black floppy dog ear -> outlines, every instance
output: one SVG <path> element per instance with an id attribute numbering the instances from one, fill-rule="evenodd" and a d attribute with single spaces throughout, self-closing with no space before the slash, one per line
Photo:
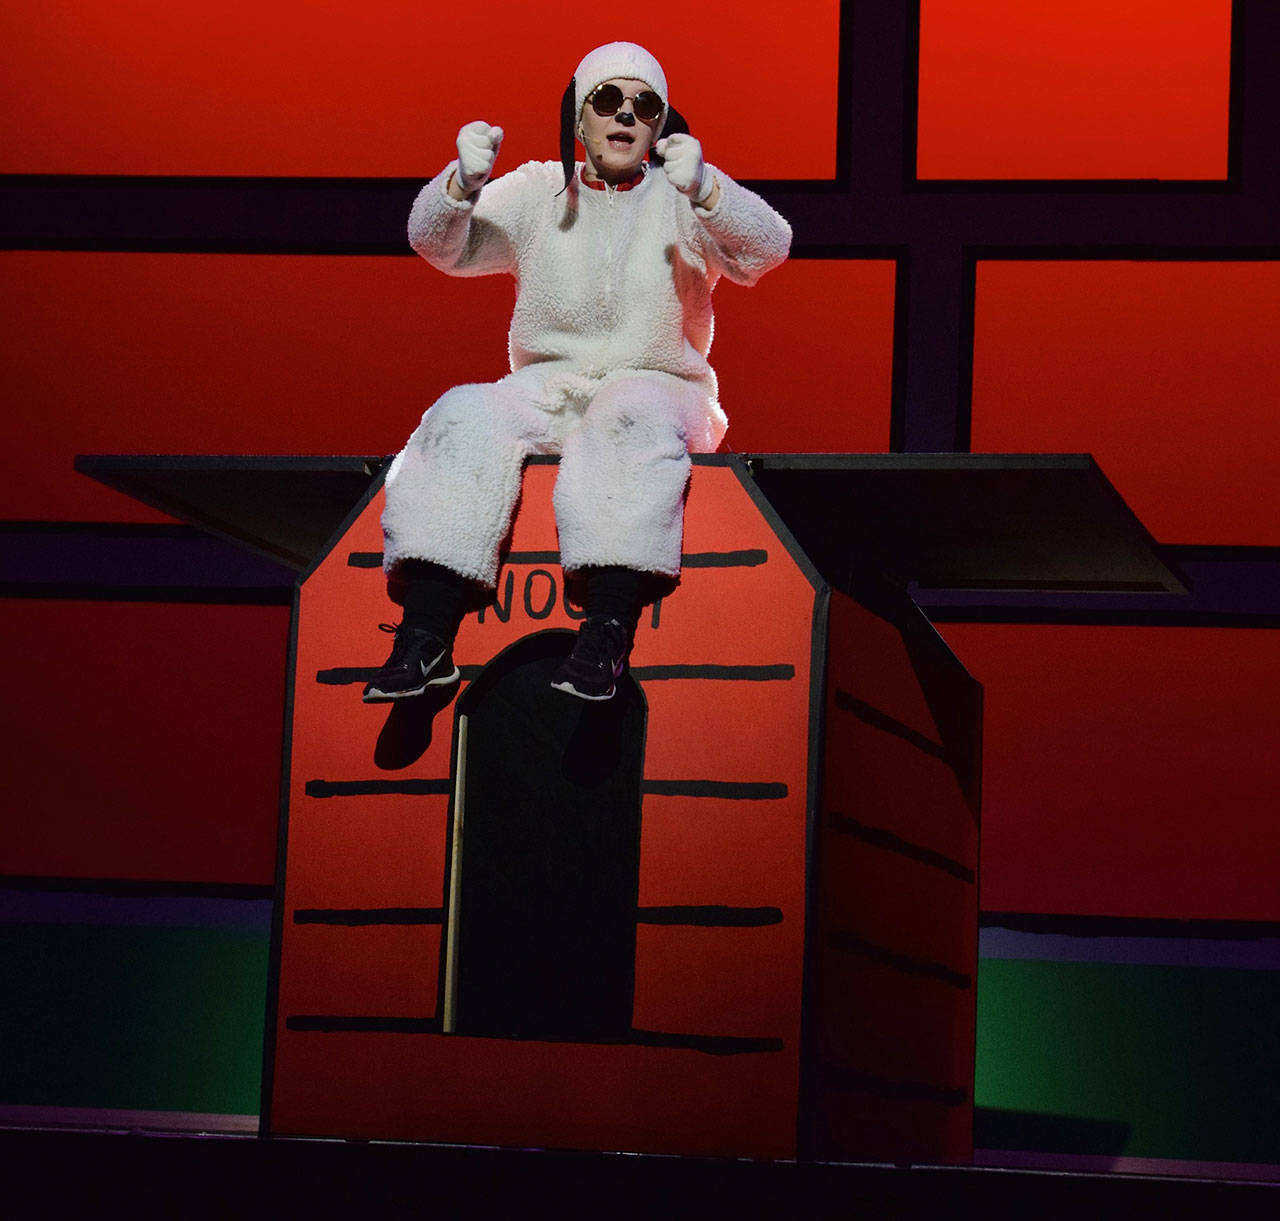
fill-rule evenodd
<path id="1" fill-rule="evenodd" d="M 662 131 L 662 138 L 677 134 L 690 134 L 687 122 L 679 112 L 673 107 L 668 107 L 668 117 Z M 664 159 L 651 149 L 649 154 L 650 160 L 657 168 L 662 166 Z"/>
<path id="2" fill-rule="evenodd" d="M 576 79 L 572 77 L 562 98 L 560 116 L 560 153 L 564 174 L 564 186 L 561 193 L 567 188 L 573 176 L 575 164 L 575 128 L 578 117 L 575 113 Z"/>

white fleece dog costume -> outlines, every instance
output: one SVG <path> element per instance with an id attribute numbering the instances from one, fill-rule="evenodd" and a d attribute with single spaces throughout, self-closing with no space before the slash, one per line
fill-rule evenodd
<path id="1" fill-rule="evenodd" d="M 500 551 L 520 489 L 523 463 L 530 454 L 560 454 L 554 502 L 563 569 L 613 565 L 672 576 L 679 575 L 684 494 L 692 452 L 713 452 L 727 428 L 708 358 L 713 332 L 711 292 L 720 276 L 748 286 L 787 257 L 792 232 L 784 219 L 757 196 L 714 169 L 721 193 L 713 209 L 697 208 L 653 166 L 632 189 L 589 189 L 578 172 L 563 193 L 563 169 L 555 162 L 528 162 L 461 203 L 446 193 L 455 160 L 423 188 L 412 208 L 408 231 L 412 247 L 438 269 L 459 276 L 507 273 L 517 278 L 517 299 L 508 336 L 511 373 L 496 383 L 456 386 L 431 406 L 388 472 L 383 520 L 385 568 L 411 558 L 435 562 L 490 587 L 496 582 Z M 596 81 L 577 80 L 579 98 L 601 81 L 635 73 L 607 71 Z M 666 85 L 637 75 L 665 98 Z"/>

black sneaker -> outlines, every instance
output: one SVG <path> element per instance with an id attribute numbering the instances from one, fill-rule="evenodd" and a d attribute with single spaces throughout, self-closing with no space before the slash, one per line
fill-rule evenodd
<path id="1" fill-rule="evenodd" d="M 582 622 L 574 648 L 557 672 L 550 685 L 556 689 L 585 700 L 608 700 L 615 694 L 616 680 L 623 674 L 629 646 L 629 632 L 618 620 L 595 617 Z"/>
<path id="2" fill-rule="evenodd" d="M 402 625 L 380 624 L 379 630 L 395 634 L 395 641 L 389 658 L 364 688 L 363 702 L 382 702 L 421 695 L 430 687 L 457 682 L 461 672 L 453 663 L 450 645 L 425 629 Z"/>

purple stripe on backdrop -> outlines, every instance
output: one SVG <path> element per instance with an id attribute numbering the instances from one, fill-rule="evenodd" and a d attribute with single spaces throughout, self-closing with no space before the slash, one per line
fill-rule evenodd
<path id="1" fill-rule="evenodd" d="M 1042 934 L 993 927 L 980 929 L 979 958 L 1082 962 L 1119 965 L 1149 965 L 1181 967 L 1280 970 L 1280 937 L 1234 938 L 1125 937 L 1115 936 L 1080 937 L 1058 934 Z"/>
<path id="2" fill-rule="evenodd" d="M 1207 559 L 1185 558 L 1177 554 L 1179 548 L 1166 548 L 1165 558 L 1176 564 L 1191 585 L 1188 595 L 1127 593 L 954 590 L 925 588 L 913 583 L 908 589 L 917 603 L 931 616 L 942 617 L 960 612 L 986 609 L 1047 610 L 1074 610 L 1103 614 L 1111 612 L 1146 612 L 1156 615 L 1243 615 L 1272 616 L 1280 614 L 1280 550 L 1258 547 L 1249 558 Z"/>
<path id="3" fill-rule="evenodd" d="M 272 902 L 268 899 L 213 898 L 193 896 L 113 895 L 67 891 L 45 891 L 0 888 L 0 921 L 15 923 L 42 923 L 190 928 L 270 934 Z"/>
<path id="4" fill-rule="evenodd" d="M 983 959 L 1011 959 L 1127 965 L 1280 970 L 1280 937 L 1234 938 L 1177 938 L 1105 936 L 1086 937 L 1033 933 L 994 927 L 980 930 L 979 953 Z M 267 933 L 270 927 L 272 903 L 269 899 L 154 895 L 117 895 L 68 891 L 0 888 L 0 922 L 96 924 L 200 928 Z"/>
<path id="5" fill-rule="evenodd" d="M 142 530 L 123 526 L 116 533 L 90 527 L 79 533 L 70 525 L 60 530 L 11 528 L 0 533 L 0 580 L 27 584 L 184 586 L 228 588 L 291 588 L 297 574 L 247 550 L 188 528 Z"/>
<path id="6" fill-rule="evenodd" d="M 1213 1180 L 1262 1181 L 1280 1181 L 1280 1165 L 1261 1163 L 1213 1162 L 1167 1159 L 976 1149 L 973 1164 L 980 1167 L 1079 1173 L 1102 1173 L 1138 1176 L 1172 1176 Z"/>
<path id="7" fill-rule="evenodd" d="M 259 1115 L 160 1111 L 125 1110 L 106 1108 L 0 1104 L 0 1126 L 140 1133 L 172 1133 L 256 1136 L 259 1126 Z"/>

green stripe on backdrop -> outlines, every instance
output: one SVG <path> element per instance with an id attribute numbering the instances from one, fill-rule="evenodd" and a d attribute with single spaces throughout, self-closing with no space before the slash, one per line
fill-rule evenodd
<path id="1" fill-rule="evenodd" d="M 0 924 L 0 973 L 5 981 L 0 1007 L 0 1104 L 246 1114 L 258 1113 L 269 937 L 263 932 L 105 925 L 5 923 Z"/>
<path id="2" fill-rule="evenodd" d="M 1212 1161 L 1280 1163 L 1280 971 L 987 959 L 980 962 L 975 1100 L 979 1108 L 979 1144 L 985 1147 Z"/>
<path id="3" fill-rule="evenodd" d="M 981 1147 L 1209 1161 L 1280 1163 L 1280 972 L 985 958 L 979 967 L 977 1087 Z M 0 922 L 0 1104 L 241 1115 L 258 1113 L 268 950 L 266 929 L 169 928 L 140 925 Z"/>

